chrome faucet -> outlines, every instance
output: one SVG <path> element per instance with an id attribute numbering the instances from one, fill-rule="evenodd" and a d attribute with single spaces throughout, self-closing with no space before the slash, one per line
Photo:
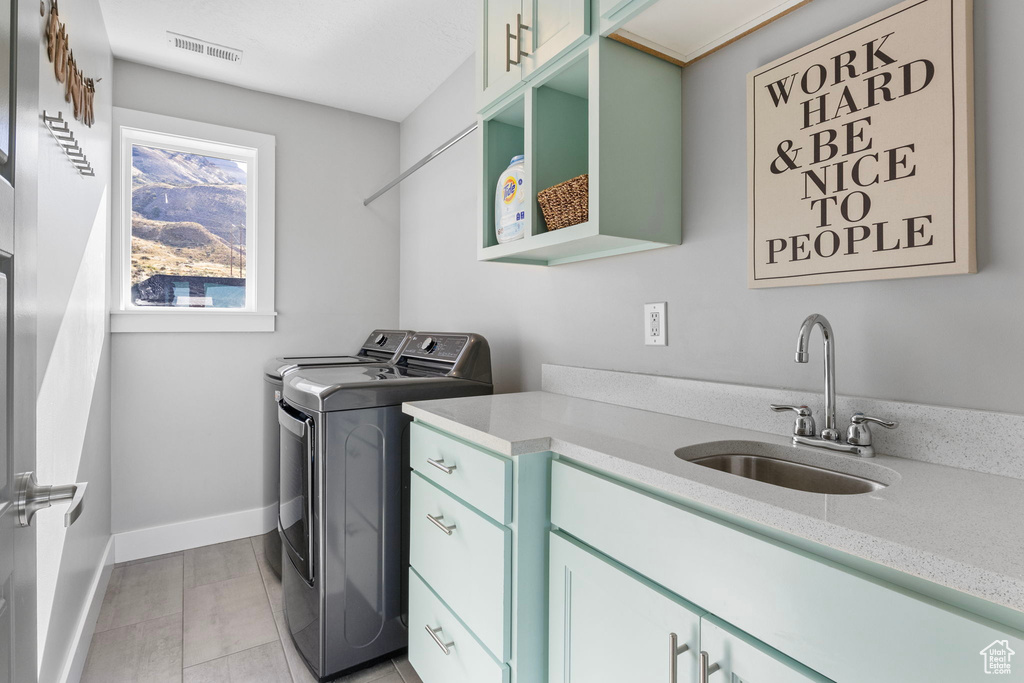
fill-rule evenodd
<path id="1" fill-rule="evenodd" d="M 836 428 L 836 420 L 835 361 L 835 341 L 833 329 L 828 320 L 820 314 L 812 314 L 805 319 L 799 332 L 795 357 L 796 363 L 808 364 L 809 356 L 807 349 L 810 335 L 815 326 L 821 326 L 824 348 L 824 379 L 825 425 L 819 437 L 829 441 L 839 441 L 839 433 Z"/>
<path id="2" fill-rule="evenodd" d="M 805 406 L 771 404 L 771 409 L 777 412 L 791 411 L 797 413 L 793 439 L 794 444 L 818 447 L 864 457 L 873 457 L 875 453 L 869 423 L 877 424 L 889 429 L 897 428 L 898 422 L 887 421 L 857 413 L 852 417 L 845 442 L 841 438 L 836 427 L 835 354 L 835 336 L 829 321 L 821 314 L 812 314 L 805 319 L 800 329 L 795 357 L 797 363 L 809 362 L 808 345 L 810 335 L 815 326 L 820 326 L 824 345 L 824 379 L 825 425 L 820 434 L 816 435 L 815 424 L 811 409 Z"/>

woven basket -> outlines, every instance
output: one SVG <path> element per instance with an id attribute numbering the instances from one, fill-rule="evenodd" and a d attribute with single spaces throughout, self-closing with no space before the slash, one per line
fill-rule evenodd
<path id="1" fill-rule="evenodd" d="M 588 175 L 584 174 L 558 184 L 539 192 L 537 196 L 548 230 L 553 230 L 587 222 L 588 218 Z"/>

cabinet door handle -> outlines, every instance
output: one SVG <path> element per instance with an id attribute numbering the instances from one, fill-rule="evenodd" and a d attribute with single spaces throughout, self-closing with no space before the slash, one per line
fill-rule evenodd
<path id="1" fill-rule="evenodd" d="M 513 33 L 511 24 L 506 23 L 506 72 L 509 72 L 511 65 L 519 65 L 522 58 L 530 54 L 522 49 L 522 30 L 529 30 L 529 26 L 522 23 L 522 15 L 517 13 L 516 20 L 516 31 Z M 511 53 L 511 41 L 516 40 L 516 58 L 512 60 Z"/>
<path id="2" fill-rule="evenodd" d="M 440 470 L 446 474 L 451 474 L 457 469 L 457 465 L 446 465 L 443 459 L 439 460 L 428 458 L 427 463 L 431 465 Z"/>
<path id="3" fill-rule="evenodd" d="M 680 646 L 678 643 L 678 637 L 676 633 L 670 633 L 670 683 L 677 683 L 678 673 L 678 656 L 689 650 L 689 645 L 684 643 Z"/>
<path id="4" fill-rule="evenodd" d="M 717 663 L 709 664 L 709 654 L 705 651 L 701 651 L 699 657 L 699 676 L 698 683 L 707 683 L 710 675 L 720 670 L 721 666 Z"/>
<path id="5" fill-rule="evenodd" d="M 529 53 L 522 49 L 522 31 L 531 29 L 529 28 L 531 27 L 522 23 L 522 15 L 517 13 L 517 29 L 516 33 L 517 49 L 517 59 L 516 64 L 518 64 L 522 57 L 529 56 Z"/>
<path id="6" fill-rule="evenodd" d="M 510 72 L 511 68 L 511 65 L 519 62 L 513 62 L 511 55 L 511 40 L 515 37 L 511 30 L 511 24 L 506 23 L 506 73 Z"/>
<path id="7" fill-rule="evenodd" d="M 455 523 L 449 526 L 444 524 L 441 520 L 443 520 L 443 515 L 436 516 L 436 517 L 428 513 L 426 516 L 428 520 L 445 533 L 446 535 L 451 536 L 456 528 Z"/>
<path id="8" fill-rule="evenodd" d="M 433 640 L 439 647 L 446 656 L 451 655 L 451 649 L 455 645 L 454 641 L 446 643 L 437 635 L 443 630 L 443 627 L 439 627 L 435 629 L 431 628 L 428 624 L 424 627 Z"/>

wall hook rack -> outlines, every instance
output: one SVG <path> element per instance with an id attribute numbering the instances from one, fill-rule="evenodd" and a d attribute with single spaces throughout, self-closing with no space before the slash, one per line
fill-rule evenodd
<path id="1" fill-rule="evenodd" d="M 62 113 L 58 111 L 54 116 L 44 110 L 42 116 L 47 129 L 59 145 L 67 158 L 81 176 L 94 177 L 95 172 L 77 141 L 67 122 L 63 118 Z"/>

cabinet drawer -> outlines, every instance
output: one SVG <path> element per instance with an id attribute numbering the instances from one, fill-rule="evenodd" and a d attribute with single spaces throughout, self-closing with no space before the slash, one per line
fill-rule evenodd
<path id="1" fill-rule="evenodd" d="M 655 582 L 834 681 L 904 682 L 909 681 L 969 681 L 981 678 L 977 652 L 991 642 L 1009 638 L 1011 648 L 1024 647 L 1024 634 L 744 529 L 680 505 L 656 498 L 564 462 L 552 463 L 552 524 Z"/>
<path id="2" fill-rule="evenodd" d="M 411 467 L 425 477 L 502 524 L 511 524 L 511 476 L 512 464 L 510 460 L 488 452 L 415 422 L 410 427 L 411 453 Z"/>
<path id="3" fill-rule="evenodd" d="M 510 659 L 511 531 L 476 512 L 415 473 L 411 481 L 410 564 L 493 654 L 502 661 Z M 452 531 L 449 535 L 439 524 Z M 439 522 L 432 522 L 428 515 Z"/>
<path id="4" fill-rule="evenodd" d="M 431 590 L 414 570 L 409 571 L 409 634 L 408 655 L 410 663 L 425 683 L 510 683 L 510 673 L 507 665 L 496 661 Z M 441 643 L 447 647 L 449 654 L 445 653 L 427 630 L 433 630 Z"/>

